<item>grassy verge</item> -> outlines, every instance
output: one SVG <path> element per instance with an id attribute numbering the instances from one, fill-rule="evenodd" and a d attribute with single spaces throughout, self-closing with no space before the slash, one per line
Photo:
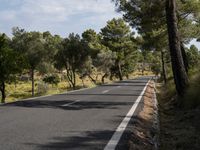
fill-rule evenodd
<path id="1" fill-rule="evenodd" d="M 6 98 L 6 102 L 12 102 L 21 99 L 29 98 L 32 97 L 31 92 L 31 81 L 20 81 L 16 84 L 7 84 L 6 87 L 6 93 L 7 97 Z M 39 83 L 41 83 L 41 81 L 39 80 L 35 80 L 35 96 L 42 96 L 47 95 L 58 94 L 67 91 L 71 91 L 72 89 L 73 88 L 69 88 L 69 84 L 65 81 L 61 81 L 56 87 L 54 84 L 54 86 L 47 84 L 46 84 L 44 88 L 42 84 L 42 87 L 39 87 Z M 95 86 L 89 79 L 85 79 L 84 84 L 85 84 L 83 88 L 83 86 L 81 80 L 77 80 L 77 89 L 90 87 L 94 87 Z"/>
<path id="2" fill-rule="evenodd" d="M 13 102 L 20 99 L 24 99 L 32 97 L 31 92 L 31 81 L 18 81 L 16 84 L 12 83 L 10 84 L 6 84 L 6 102 Z M 62 81 L 56 86 L 48 85 L 44 85 L 40 76 L 36 76 L 35 79 L 35 96 L 42 96 L 47 95 L 58 94 L 64 92 L 74 90 L 71 88 L 69 88 L 69 85 L 67 81 Z M 80 78 L 77 75 L 77 85 L 76 89 L 87 88 L 93 87 L 97 86 L 88 78 L 85 78 L 84 81 L 84 86 Z M 142 76 L 142 72 L 136 71 L 129 75 L 130 80 L 131 79 L 141 76 Z M 143 75 L 153 75 L 153 73 L 149 71 L 144 71 L 144 73 Z M 110 83 L 114 81 L 117 81 L 117 79 L 115 79 L 112 81 L 107 78 L 105 78 L 105 82 L 108 83 Z M 101 80 L 100 75 L 97 81 L 97 85 L 99 85 L 101 84 Z M 1 99 L 1 94 L 0 97 Z"/>
<path id="3" fill-rule="evenodd" d="M 6 102 L 12 102 L 20 99 L 24 99 L 32 97 L 31 92 L 31 81 L 19 81 L 15 84 L 14 83 L 10 84 L 7 84 L 6 87 L 6 93 L 7 97 L 6 98 Z M 69 85 L 67 81 L 61 81 L 57 86 L 47 85 L 43 85 L 39 87 L 39 84 L 42 82 L 39 76 L 37 76 L 35 82 L 35 96 L 41 96 L 45 95 L 58 94 L 63 92 L 70 91 L 73 89 L 69 88 Z M 96 86 L 90 79 L 86 78 L 84 80 L 84 87 L 82 81 L 77 76 L 77 89 L 84 88 L 92 87 Z M 130 74 L 129 78 L 133 79 L 142 75 L 141 72 L 140 72 L 137 71 L 131 74 Z M 145 70 L 144 75 L 152 75 L 152 73 L 148 71 L 146 71 Z M 109 83 L 113 82 L 114 81 L 110 81 L 107 77 L 104 82 Z M 97 81 L 97 83 L 101 83 L 101 79 L 100 77 Z M 118 79 L 114 79 L 115 82 Z"/>
<path id="4" fill-rule="evenodd" d="M 181 98 L 182 104 L 180 108 L 174 107 L 175 92 L 175 88 L 172 80 L 170 80 L 166 86 L 159 84 L 157 85 L 158 93 L 158 98 L 160 109 L 159 115 L 160 117 L 160 150 L 199 150 L 200 148 L 200 118 L 199 120 L 200 112 L 200 85 L 199 87 L 200 80 L 200 76 L 194 76 L 190 79 L 191 83 L 184 97 L 185 98 Z"/>

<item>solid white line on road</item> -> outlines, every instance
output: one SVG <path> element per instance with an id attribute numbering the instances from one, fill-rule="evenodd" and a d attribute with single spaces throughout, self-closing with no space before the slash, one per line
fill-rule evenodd
<path id="1" fill-rule="evenodd" d="M 81 100 L 76 100 L 76 101 L 62 105 L 60 106 L 67 106 L 71 105 L 80 101 Z"/>
<path id="2" fill-rule="evenodd" d="M 109 90 L 106 90 L 102 92 L 103 94 L 109 92 Z"/>
<path id="3" fill-rule="evenodd" d="M 122 86 L 117 86 L 117 88 L 120 88 Z"/>
<path id="4" fill-rule="evenodd" d="M 120 139 L 128 124 L 136 109 L 143 96 L 149 82 L 150 81 L 148 81 L 140 95 L 137 99 L 135 103 L 134 103 L 132 107 L 129 111 L 126 116 L 118 127 L 108 143 L 104 149 L 105 150 L 115 150 L 116 147 Z"/>

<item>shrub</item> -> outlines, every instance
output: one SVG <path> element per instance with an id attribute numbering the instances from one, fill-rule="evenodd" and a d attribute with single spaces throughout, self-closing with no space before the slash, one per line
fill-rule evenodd
<path id="1" fill-rule="evenodd" d="M 200 106 L 200 75 L 196 75 L 195 77 L 194 75 L 194 79 L 193 77 L 190 82 L 190 86 L 187 90 L 185 95 L 183 99 L 183 104 L 182 104 L 184 108 L 186 108 L 190 109 L 195 108 Z"/>
<path id="2" fill-rule="evenodd" d="M 55 75 L 50 75 L 43 78 L 43 80 L 44 82 L 49 84 L 56 85 L 60 82 L 60 79 L 58 75 L 54 74 Z"/>
<path id="3" fill-rule="evenodd" d="M 42 95 L 40 94 L 44 94 L 47 93 L 48 89 L 48 85 L 47 84 L 43 82 L 40 82 L 37 84 L 37 88 L 38 92 L 37 90 L 38 94 Z"/>

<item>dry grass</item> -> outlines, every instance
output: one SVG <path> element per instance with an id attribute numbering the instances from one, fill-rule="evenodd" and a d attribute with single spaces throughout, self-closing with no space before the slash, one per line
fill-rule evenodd
<path id="1" fill-rule="evenodd" d="M 6 87 L 6 93 L 7 97 L 6 98 L 6 102 L 12 102 L 21 99 L 30 98 L 31 96 L 31 81 L 20 81 L 15 84 L 7 84 Z M 35 77 L 35 96 L 48 95 L 54 94 L 58 94 L 63 92 L 72 90 L 73 89 L 69 88 L 69 85 L 67 81 L 62 81 L 56 86 L 48 85 L 48 88 L 46 92 L 38 93 L 38 88 L 37 84 L 40 82 L 42 82 L 41 76 L 37 75 Z M 83 84 L 79 77 L 77 75 L 77 89 L 83 88 L 86 87 L 92 87 L 96 86 L 89 78 L 85 78 L 84 81 L 84 87 Z M 140 72 L 137 71 L 131 74 L 130 74 L 129 78 L 133 79 L 134 78 L 141 76 L 141 72 Z M 145 70 L 144 75 L 152 75 L 152 73 L 148 71 L 146 71 Z M 111 81 L 107 78 L 105 78 L 105 82 L 108 83 L 114 82 L 112 81 Z M 97 82 L 97 84 L 101 83 L 101 76 L 99 76 Z M 115 82 L 118 79 L 114 79 Z"/>
<path id="2" fill-rule="evenodd" d="M 6 96 L 7 94 L 6 102 L 11 102 L 15 101 L 19 99 L 23 99 L 31 97 L 31 81 L 20 81 L 16 84 L 7 84 L 6 87 Z M 68 82 L 64 81 L 58 82 L 60 83 L 56 86 L 48 85 L 48 87 L 47 92 L 43 93 L 36 93 L 38 92 L 38 88 L 37 84 L 42 81 L 38 79 L 36 80 L 35 81 L 35 96 L 48 95 L 61 93 L 65 91 L 69 91 L 72 90 L 69 86 Z M 85 87 L 93 87 L 95 86 L 90 80 L 86 78 L 84 81 Z M 82 83 L 82 82 L 78 77 L 77 80 L 77 89 L 79 88 L 83 88 Z"/>
<path id="3" fill-rule="evenodd" d="M 154 142 L 153 139 L 156 133 L 156 129 L 154 125 L 155 117 L 155 111 L 153 95 L 154 90 L 153 85 L 151 82 L 145 92 L 144 101 L 144 105 L 143 109 L 135 119 L 133 126 L 134 126 L 132 132 L 131 139 L 129 143 L 129 150 L 152 150 L 154 146 Z"/>

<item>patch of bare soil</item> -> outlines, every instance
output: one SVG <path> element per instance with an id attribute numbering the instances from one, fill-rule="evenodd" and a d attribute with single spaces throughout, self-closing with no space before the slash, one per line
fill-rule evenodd
<path id="1" fill-rule="evenodd" d="M 155 125 L 156 119 L 156 108 L 155 104 L 154 85 L 152 81 L 148 86 L 145 92 L 144 101 L 144 105 L 143 109 L 138 115 L 135 119 L 133 126 L 133 128 L 130 141 L 129 142 L 129 150 L 150 150 L 155 149 L 155 138 L 157 135 L 157 126 Z"/>

